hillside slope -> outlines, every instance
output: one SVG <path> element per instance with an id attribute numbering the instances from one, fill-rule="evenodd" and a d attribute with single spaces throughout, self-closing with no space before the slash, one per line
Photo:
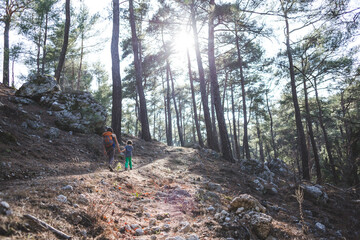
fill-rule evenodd
<path id="1" fill-rule="evenodd" d="M 252 174 L 245 170 L 242 162 L 229 163 L 220 158 L 218 154 L 206 149 L 171 147 L 157 141 L 145 142 L 132 136 L 124 136 L 124 140 L 131 139 L 134 143 L 133 170 L 110 172 L 106 167 L 101 145 L 101 137 L 97 135 L 75 134 L 70 132 L 60 131 L 54 134 L 54 117 L 49 115 L 47 109 L 32 102 L 24 102 L 24 99 L 15 99 L 13 90 L 0 85 L 0 229 L 0 239 L 55 239 L 60 237 L 31 220 L 28 214 L 41 220 L 74 239 L 253 239 L 360 239 L 359 208 L 359 195 L 356 189 L 342 189 L 329 185 L 321 186 L 322 190 L 327 193 L 328 199 L 324 202 L 306 195 L 302 204 L 303 222 L 300 215 L 299 204 L 294 195 L 297 188 L 291 175 L 274 175 L 275 186 L 264 183 L 259 191 L 259 174 Z M 249 209 L 245 206 L 234 208 L 234 199 L 239 196 L 248 197 L 256 205 Z M 313 187 L 309 182 L 302 185 Z"/>

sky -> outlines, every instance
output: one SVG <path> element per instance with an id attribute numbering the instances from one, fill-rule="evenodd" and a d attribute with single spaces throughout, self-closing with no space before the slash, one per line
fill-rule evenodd
<path id="1" fill-rule="evenodd" d="M 111 77 L 111 63 L 110 46 L 112 27 L 112 22 L 108 18 L 111 11 L 111 0 L 105 0 L 101 1 L 95 0 L 84 0 L 91 14 L 99 12 L 102 18 L 102 22 L 97 26 L 100 32 L 99 37 L 108 39 L 102 43 L 102 50 L 99 52 L 91 53 L 86 56 L 86 60 L 90 63 L 100 61 L 105 65 L 110 77 Z M 175 44 L 178 49 L 178 55 L 174 57 L 180 59 L 185 59 L 185 51 L 184 42 L 191 46 L 192 44 L 192 40 L 191 36 L 187 35 L 184 29 L 177 34 Z M 270 56 L 275 56 L 281 47 L 283 47 L 281 40 L 276 40 L 273 37 L 271 40 L 267 39 L 262 39 L 263 43 L 265 43 L 266 53 Z M 20 62 L 15 64 L 16 79 L 21 74 L 26 74 L 27 70 Z M 10 43 L 15 44 L 25 38 L 20 36 L 13 30 L 10 33 Z M 0 75 L 2 79 L 3 44 L 3 37 L 0 37 L 0 52 L 1 56 L 0 61 Z M 274 20 L 271 25 L 278 25 L 279 36 L 283 35 L 281 26 L 284 23 Z M 71 1 L 72 7 L 80 7 L 80 1 Z M 120 8 L 127 8 L 127 1 L 120 1 Z M 351 6 L 355 8 L 357 0 L 351 0 Z M 91 45 L 99 41 L 95 38 L 88 43 Z M 127 63 L 121 62 L 120 66 L 121 66 L 122 72 Z M 16 80 L 16 87 L 19 87 L 20 81 Z M 3 25 L 1 25 L 0 31 L 3 32 Z M 179 61 L 178 64 L 184 64 Z M 123 29 L 123 25 L 119 27 Z M 123 31 L 120 28 L 120 33 Z M 221 2 L 227 2 L 226 0 Z M 122 24 L 128 24 L 127 22 Z"/>

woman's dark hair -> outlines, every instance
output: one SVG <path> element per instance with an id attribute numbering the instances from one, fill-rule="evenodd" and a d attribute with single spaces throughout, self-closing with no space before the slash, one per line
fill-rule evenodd
<path id="1" fill-rule="evenodd" d="M 131 140 L 129 140 L 128 139 L 127 144 L 132 145 L 133 144 Z"/>
<path id="2" fill-rule="evenodd" d="M 109 128 L 108 126 L 107 131 L 113 132 L 113 130 L 110 126 Z"/>

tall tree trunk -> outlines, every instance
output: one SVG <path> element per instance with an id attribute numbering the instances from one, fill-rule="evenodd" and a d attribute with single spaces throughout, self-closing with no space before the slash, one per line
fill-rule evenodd
<path id="1" fill-rule="evenodd" d="M 314 156 L 315 162 L 316 171 L 317 179 L 317 183 L 321 184 L 322 180 L 320 164 L 320 159 L 318 153 L 317 147 L 313 131 L 311 117 L 310 113 L 310 109 L 308 99 L 308 95 L 306 82 L 306 78 L 303 78 L 304 92 L 305 101 L 306 119 L 308 127 L 310 139 Z"/>
<path id="2" fill-rule="evenodd" d="M 36 43 L 37 47 L 37 55 L 36 62 L 37 70 L 37 74 L 40 74 L 40 61 L 41 47 L 41 43 L 42 29 L 40 25 L 38 36 L 38 42 Z"/>
<path id="3" fill-rule="evenodd" d="M 230 162 L 234 161 L 226 125 L 224 114 L 223 107 L 221 103 L 221 99 L 217 77 L 215 61 L 214 46 L 214 20 L 215 4 L 214 0 L 210 0 L 210 5 L 211 11 L 209 17 L 209 27 L 208 54 L 209 66 L 211 83 L 212 87 L 212 94 L 214 101 L 219 130 L 221 142 L 223 157 Z"/>
<path id="4" fill-rule="evenodd" d="M 238 141 L 237 129 L 236 124 L 235 110 L 234 93 L 233 84 L 231 81 L 231 102 L 232 108 L 233 126 L 234 138 L 235 150 L 235 154 L 238 159 L 240 159 L 240 149 Z"/>
<path id="5" fill-rule="evenodd" d="M 167 88 L 166 102 L 167 114 L 167 145 L 169 146 L 173 146 L 172 125 L 172 120 L 171 107 L 170 86 L 170 74 L 167 68 L 166 70 Z"/>
<path id="6" fill-rule="evenodd" d="M 174 105 L 176 116 L 176 120 L 177 124 L 178 132 L 180 143 L 183 148 L 184 145 L 183 133 L 182 130 L 180 120 L 180 116 L 175 97 L 175 90 L 174 83 L 171 70 L 170 65 L 167 59 L 167 69 L 168 69 L 171 82 L 172 90 L 172 97 Z"/>
<path id="7" fill-rule="evenodd" d="M 64 40 L 61 53 L 60 56 L 58 65 L 55 73 L 55 77 L 57 82 L 60 83 L 60 80 L 61 72 L 63 68 L 65 60 L 68 43 L 70 27 L 70 0 L 66 0 L 65 8 L 66 10 L 66 17 L 64 33 Z"/>
<path id="8" fill-rule="evenodd" d="M 338 177 L 335 168 L 334 158 L 333 158 L 331 149 L 332 149 L 331 145 L 329 141 L 327 132 L 323 119 L 323 113 L 320 101 L 318 94 L 317 84 L 317 80 L 315 78 L 314 80 L 314 84 L 315 96 L 318 108 L 319 113 L 318 118 L 319 119 L 320 127 L 322 130 L 324 138 L 326 150 L 328 155 L 329 160 L 332 173 L 334 182 L 337 183 L 338 181 Z"/>
<path id="9" fill-rule="evenodd" d="M 244 156 L 245 154 L 246 159 L 250 159 L 250 150 L 248 140 L 248 129 L 247 124 L 248 126 L 247 116 L 246 101 L 245 82 L 243 70 L 243 61 L 241 56 L 239 42 L 239 38 L 237 32 L 236 33 L 236 44 L 238 61 L 240 72 L 241 87 L 242 93 L 243 114 L 243 126 L 244 130 L 243 143 L 243 147 L 245 152 Z"/>
<path id="10" fill-rule="evenodd" d="M 193 107 L 194 120 L 195 122 L 196 129 L 198 140 L 199 145 L 203 148 L 204 146 L 203 140 L 202 138 L 200 126 L 198 118 L 196 102 L 195 96 L 195 92 L 194 88 L 192 72 L 191 68 L 191 64 L 189 50 L 188 48 L 187 50 L 188 68 L 189 76 L 191 91 Z"/>
<path id="11" fill-rule="evenodd" d="M 4 38 L 4 42 L 3 69 L 3 83 L 5 86 L 9 86 L 9 67 L 10 63 L 9 56 L 10 58 L 9 40 L 10 21 L 10 17 L 7 18 L 9 19 L 5 19 Z M 7 0 L 7 4 L 8 6 L 8 2 Z"/>
<path id="12" fill-rule="evenodd" d="M 112 126 L 115 134 L 121 139 L 121 129 L 122 107 L 122 91 L 120 71 L 120 67 L 119 48 L 118 50 L 119 42 L 119 28 L 120 24 L 119 15 L 119 0 L 113 0 L 113 25 L 111 45 L 112 69 L 113 90 L 112 95 L 113 102 L 112 107 Z M 78 86 L 79 88 L 79 81 Z"/>
<path id="13" fill-rule="evenodd" d="M 216 122 L 215 105 L 214 98 L 212 94 L 211 97 L 211 106 L 210 104 L 211 110 L 211 117 L 212 129 L 212 133 L 214 144 L 214 150 L 218 152 L 220 152 L 221 151 L 219 143 L 219 138 L 217 130 Z M 211 83 L 211 90 L 209 92 L 213 93 L 213 87 Z"/>
<path id="14" fill-rule="evenodd" d="M 258 115 L 256 114 L 255 113 L 256 121 L 256 125 L 257 133 L 259 144 L 260 159 L 263 163 L 265 160 L 263 145 L 261 133 L 260 124 L 258 119 Z"/>
<path id="15" fill-rule="evenodd" d="M 141 132 L 141 138 L 146 141 L 150 141 L 151 137 L 149 127 L 149 123 L 148 119 L 147 112 L 146 100 L 142 83 L 142 70 L 141 63 L 139 59 L 139 48 L 138 39 L 136 34 L 135 15 L 134 16 L 133 0 L 129 0 L 129 9 L 130 17 L 129 19 L 131 28 L 132 40 L 132 45 L 134 57 L 135 73 L 136 80 L 139 97 L 140 103 L 140 120 L 142 129 Z"/>
<path id="16" fill-rule="evenodd" d="M 212 133 L 212 128 L 210 114 L 208 102 L 208 98 L 206 89 L 205 76 L 201 57 L 199 45 L 197 29 L 195 15 L 195 11 L 193 3 L 191 6 L 191 16 L 193 33 L 194 37 L 194 41 L 196 54 L 198 69 L 199 73 L 200 87 L 201 96 L 203 108 L 204 117 L 206 129 L 208 147 L 215 150 L 215 146 Z"/>
<path id="17" fill-rule="evenodd" d="M 273 124 L 273 120 L 271 111 L 269 103 L 268 94 L 268 92 L 266 92 L 266 96 L 267 108 L 270 120 L 270 125 L 271 141 L 271 145 L 273 149 L 274 153 L 274 159 L 276 159 L 278 158 L 277 151 L 277 147 L 275 141 L 274 131 Z"/>
<path id="18" fill-rule="evenodd" d="M 48 26 L 48 13 L 46 13 L 45 18 L 45 23 L 44 36 L 43 47 L 42 62 L 41 73 L 44 74 L 45 72 L 45 64 L 47 52 L 47 48 L 46 44 L 47 44 Z"/>
<path id="19" fill-rule="evenodd" d="M 297 127 L 299 149 L 301 157 L 302 163 L 302 177 L 306 180 L 310 180 L 310 176 L 308 164 L 308 153 L 306 144 L 306 140 L 303 126 L 301 118 L 300 108 L 298 102 L 297 94 L 296 89 L 295 75 L 292 55 L 290 43 L 290 35 L 289 37 L 290 32 L 287 14 L 287 10 L 283 10 L 284 14 L 285 21 L 286 27 L 286 42 L 287 54 L 289 62 L 289 66 L 291 83 L 292 96 L 295 112 L 296 127 Z"/>
<path id="20" fill-rule="evenodd" d="M 82 66 L 84 50 L 83 42 L 84 40 L 84 35 L 82 32 L 81 37 L 81 41 L 80 60 L 78 73 L 77 86 L 77 90 L 80 90 L 80 85 L 82 78 L 81 80 L 82 76 Z M 117 54 L 118 56 L 120 55 L 118 54 Z M 120 62 L 119 63 L 120 65 Z"/>

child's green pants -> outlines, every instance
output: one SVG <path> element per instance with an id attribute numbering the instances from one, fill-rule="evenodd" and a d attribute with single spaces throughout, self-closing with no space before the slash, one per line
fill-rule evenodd
<path id="1" fill-rule="evenodd" d="M 132 168 L 132 158 L 130 157 L 126 157 L 125 168 L 126 169 L 127 169 L 129 164 L 130 168 L 131 170 Z"/>

